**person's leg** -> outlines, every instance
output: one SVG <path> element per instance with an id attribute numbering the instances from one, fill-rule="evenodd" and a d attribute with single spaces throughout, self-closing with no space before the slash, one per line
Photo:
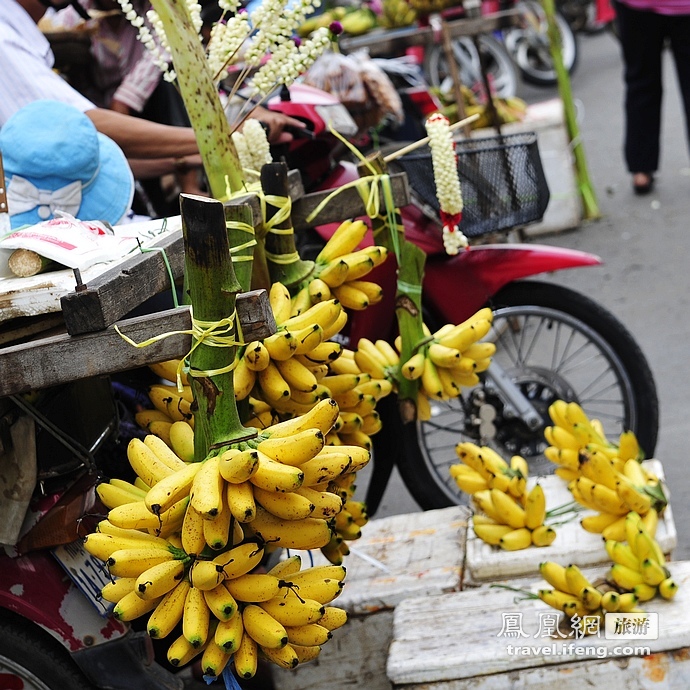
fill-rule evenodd
<path id="1" fill-rule="evenodd" d="M 662 54 L 664 38 L 663 29 L 663 18 L 654 13 L 634 10 L 617 1 L 616 6 L 618 26 L 624 61 L 625 97 L 625 159 L 630 173 L 653 173 L 658 169 L 662 92 Z"/>
<path id="2" fill-rule="evenodd" d="M 667 17 L 667 32 L 670 38 L 671 48 L 674 58 L 681 96 L 684 107 L 686 125 L 687 139 L 690 147 L 690 15 L 679 15 Z"/>

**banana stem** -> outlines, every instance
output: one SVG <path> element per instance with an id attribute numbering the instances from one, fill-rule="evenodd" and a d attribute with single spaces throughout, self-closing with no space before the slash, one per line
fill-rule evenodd
<path id="1" fill-rule="evenodd" d="M 235 275 L 231 259 L 223 203 L 213 199 L 182 194 L 180 198 L 181 217 L 185 251 L 185 268 L 193 318 L 192 350 L 190 356 L 190 377 L 194 398 L 193 411 L 195 418 L 195 460 L 200 461 L 219 452 L 226 445 L 255 437 L 257 430 L 244 428 L 240 421 L 234 395 L 232 364 L 236 353 L 235 307 L 236 295 L 242 289 Z"/>
<path id="2" fill-rule="evenodd" d="M 230 129 L 198 35 L 194 28 L 185 0 L 152 0 L 152 5 L 163 23 L 180 90 L 197 142 L 212 196 L 220 200 L 226 200 L 234 193 L 243 189 L 244 181 L 238 156 L 232 141 Z"/>

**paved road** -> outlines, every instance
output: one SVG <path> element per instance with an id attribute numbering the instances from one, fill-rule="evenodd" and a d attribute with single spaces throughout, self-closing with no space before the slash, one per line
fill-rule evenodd
<path id="1" fill-rule="evenodd" d="M 666 95 L 664 107 L 662 162 L 656 189 L 649 197 L 636 197 L 632 194 L 629 177 L 622 162 L 622 99 L 621 66 L 617 42 L 608 34 L 580 37 L 580 61 L 572 80 L 573 93 L 579 104 L 582 134 L 590 170 L 602 213 L 601 220 L 582 224 L 574 230 L 539 238 L 541 242 L 593 252 L 604 258 L 604 266 L 560 272 L 544 278 L 576 289 L 595 299 L 615 314 L 631 331 L 649 360 L 658 388 L 661 412 L 660 432 L 656 455 L 663 463 L 672 495 L 672 506 L 679 539 L 675 558 L 690 558 L 690 535 L 683 530 L 690 517 L 690 480 L 686 469 L 690 423 L 690 394 L 686 357 L 690 352 L 686 339 L 690 330 L 687 324 L 690 276 L 690 257 L 687 252 L 687 235 L 690 231 L 690 160 L 684 132 L 684 124 L 672 63 L 666 65 Z M 419 509 L 396 475 L 383 498 L 377 517 L 415 511 Z M 555 89 L 535 89 L 522 86 L 519 94 L 531 103 L 558 95 Z"/>

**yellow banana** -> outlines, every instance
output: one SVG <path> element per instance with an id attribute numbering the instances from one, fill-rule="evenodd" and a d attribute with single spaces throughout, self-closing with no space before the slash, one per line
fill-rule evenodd
<path id="1" fill-rule="evenodd" d="M 291 644 L 291 648 L 293 649 L 298 660 L 298 664 L 303 664 L 312 661 L 318 657 L 322 647 L 317 645 L 307 646 Z"/>
<path id="2" fill-rule="evenodd" d="M 632 591 L 635 586 L 644 583 L 643 575 L 638 571 L 618 563 L 616 563 L 609 569 L 609 576 L 617 586 L 624 590 Z"/>
<path id="3" fill-rule="evenodd" d="M 214 564 L 219 565 L 222 569 L 226 579 L 234 579 L 249 572 L 259 565 L 263 557 L 264 553 L 263 547 L 259 546 L 254 542 L 247 542 L 237 546 L 218 556 L 213 561 Z"/>
<path id="4" fill-rule="evenodd" d="M 103 482 L 96 487 L 96 491 L 100 499 L 105 506 L 110 509 L 127 504 L 141 501 L 144 495 L 142 491 L 136 494 L 124 488 L 115 485 L 111 482 Z"/>
<path id="5" fill-rule="evenodd" d="M 255 519 L 251 522 L 251 529 L 262 541 L 280 547 L 304 550 L 320 548 L 328 543 L 331 537 L 331 531 L 326 521 L 321 519 L 311 517 L 300 520 L 283 520 L 269 513 L 258 505 Z"/>
<path id="6" fill-rule="evenodd" d="M 354 286 L 350 282 L 346 282 L 338 286 L 333 287 L 332 291 L 334 295 L 345 308 L 357 311 L 365 310 L 369 305 L 370 301 L 367 293 Z"/>
<path id="7" fill-rule="evenodd" d="M 317 428 L 326 434 L 331 430 L 337 419 L 339 414 L 339 410 L 337 404 L 333 399 L 329 398 L 319 402 L 305 414 L 300 417 L 285 421 L 272 426 L 265 432 L 272 438 L 287 437 L 306 429 Z"/>
<path id="8" fill-rule="evenodd" d="M 294 492 L 283 492 L 267 491 L 256 486 L 254 486 L 254 499 L 265 509 L 277 517 L 287 520 L 298 520 L 311 516 L 316 506 L 303 496 Z"/>
<path id="9" fill-rule="evenodd" d="M 157 515 L 167 510 L 180 500 L 189 494 L 194 479 L 204 463 L 191 463 L 188 465 L 184 465 L 181 469 L 162 479 L 151 488 L 144 499 L 144 502 L 151 512 Z"/>
<path id="10" fill-rule="evenodd" d="M 540 484 L 535 484 L 527 495 L 525 505 L 525 526 L 530 529 L 534 530 L 538 527 L 542 525 L 546 516 L 546 503 L 544 491 Z"/>
<path id="11" fill-rule="evenodd" d="M 262 573 L 249 573 L 239 577 L 227 580 L 225 586 L 232 596 L 238 601 L 255 603 L 260 602 L 267 601 L 277 596 L 280 590 L 280 580 L 273 575 Z"/>
<path id="12" fill-rule="evenodd" d="M 526 514 L 524 509 L 516 503 L 514 499 L 503 492 L 496 489 L 491 489 L 491 500 L 496 513 L 501 523 L 510 525 L 515 530 L 525 527 Z"/>
<path id="13" fill-rule="evenodd" d="M 634 553 L 629 545 L 622 542 L 607 539 L 605 542 L 605 548 L 610 559 L 615 563 L 623 565 L 634 570 L 640 570 L 640 561 Z"/>
<path id="14" fill-rule="evenodd" d="M 426 395 L 430 398 L 436 400 L 440 400 L 444 399 L 444 392 L 443 385 L 439 376 L 437 368 L 433 361 L 427 357 L 424 364 L 424 368 L 420 379 L 421 385 Z"/>
<path id="15" fill-rule="evenodd" d="M 616 470 L 612 461 L 601 453 L 595 451 L 580 454 L 583 459 L 580 465 L 580 469 L 583 475 L 595 482 L 601 484 L 614 491 L 617 491 L 617 486 L 620 476 Z"/>
<path id="16" fill-rule="evenodd" d="M 185 638 L 194 648 L 198 648 L 205 644 L 209 636 L 210 616 L 210 611 L 207 605 L 202 591 L 193 585 L 188 591 L 185 600 L 182 622 L 182 633 Z"/>
<path id="17" fill-rule="evenodd" d="M 618 598 L 619 602 L 619 606 L 618 611 L 623 612 L 629 612 L 635 609 L 639 601 L 636 595 L 630 591 L 626 593 L 621 593 Z"/>
<path id="18" fill-rule="evenodd" d="M 312 307 L 312 299 L 307 286 L 303 286 L 291 300 L 290 318 L 302 314 Z"/>
<path id="19" fill-rule="evenodd" d="M 144 542 L 138 539 L 125 536 L 108 534 L 96 532 L 88 535 L 84 538 L 83 545 L 86 551 L 100 560 L 107 561 L 111 554 L 121 549 L 144 548 L 158 548 L 164 551 L 168 551 L 169 544 L 166 540 L 158 538 L 156 542 Z"/>
<path id="20" fill-rule="evenodd" d="M 270 649 L 278 649 L 287 645 L 287 633 L 284 626 L 280 623 L 269 613 L 264 609 L 254 604 L 249 604 L 244 609 L 242 613 L 243 624 L 245 633 L 255 640 L 258 645 Z"/>
<path id="21" fill-rule="evenodd" d="M 538 547 L 543 547 L 551 545 L 555 539 L 557 535 L 554 529 L 547 525 L 541 525 L 532 530 L 532 544 Z"/>
<path id="22" fill-rule="evenodd" d="M 244 629 L 241 612 L 237 609 L 235 613 L 225 620 L 220 620 L 216 628 L 214 635 L 214 641 L 226 651 L 230 655 L 238 650 L 244 633 Z"/>
<path id="23" fill-rule="evenodd" d="M 636 585 L 632 588 L 632 592 L 636 595 L 638 601 L 642 602 L 650 600 L 656 596 L 658 590 L 656 586 L 652 586 L 643 582 Z"/>
<path id="24" fill-rule="evenodd" d="M 288 359 L 294 355 L 297 343 L 293 335 L 289 331 L 281 330 L 263 340 L 263 343 L 270 355 L 272 360 L 281 361 Z"/>
<path id="25" fill-rule="evenodd" d="M 267 348 L 259 341 L 253 341 L 246 346 L 243 354 L 243 358 L 248 368 L 256 372 L 260 371 L 266 368 L 270 361 L 270 354 Z"/>
<path id="26" fill-rule="evenodd" d="M 607 612 L 614 612 L 618 611 L 620 604 L 620 596 L 616 591 L 610 590 L 602 594 L 601 602 L 601 607 Z"/>
<path id="27" fill-rule="evenodd" d="M 332 606 L 326 606 L 323 613 L 318 622 L 320 626 L 324 627 L 330 631 L 332 631 L 341 627 L 347 622 L 347 612 L 343 609 Z"/>
<path id="28" fill-rule="evenodd" d="M 144 546 L 140 547 L 128 547 L 123 549 L 119 549 L 110 554 L 106 563 L 111 574 L 117 577 L 137 577 L 143 572 L 152 566 L 175 559 L 173 553 L 169 550 L 165 550 L 152 546 Z"/>
<path id="29" fill-rule="evenodd" d="M 159 534 L 161 529 L 182 519 L 189 500 L 185 498 L 175 504 L 167 511 L 155 516 L 148 508 L 143 500 L 138 502 L 124 504 L 111 509 L 108 513 L 108 521 L 117 527 L 128 529 L 155 529 Z"/>
<path id="30" fill-rule="evenodd" d="M 310 515 L 311 517 L 320 518 L 328 520 L 338 514 L 342 508 L 343 502 L 341 498 L 337 495 L 328 491 L 318 491 L 308 486 L 303 486 L 293 492 L 302 496 L 314 506 Z"/>
<path id="31" fill-rule="evenodd" d="M 294 466 L 298 466 L 318 455 L 324 447 L 325 441 L 324 433 L 318 427 L 298 432 L 291 436 L 279 438 L 271 437 L 260 442 L 257 447 L 258 451 L 275 461 Z"/>
<path id="32" fill-rule="evenodd" d="M 619 516 L 618 519 L 607 526 L 600 532 L 605 539 L 611 539 L 617 541 L 626 541 L 626 516 Z"/>
<path id="33" fill-rule="evenodd" d="M 188 580 L 184 579 L 178 582 L 172 590 L 171 590 L 162 598 L 153 611 L 147 622 L 147 629 L 149 636 L 156 639 L 165 637 L 173 631 L 182 618 L 187 593 L 191 585 Z"/>
<path id="34" fill-rule="evenodd" d="M 160 437 L 153 434 L 150 434 L 144 437 L 143 442 L 157 457 L 163 464 L 168 466 L 172 471 L 177 471 L 186 467 L 186 463 L 174 453 L 174 452 Z"/>
<path id="35" fill-rule="evenodd" d="M 226 547 L 232 531 L 231 526 L 233 515 L 227 503 L 227 493 L 229 489 L 227 489 L 221 493 L 221 505 L 220 512 L 212 519 L 204 519 L 202 529 L 205 542 L 212 549 L 218 551 Z"/>
<path id="36" fill-rule="evenodd" d="M 331 364 L 340 357 L 343 348 L 341 344 L 331 341 L 322 343 L 304 355 L 297 356 L 303 358 L 298 361 L 306 362 L 310 364 Z"/>
<path id="37" fill-rule="evenodd" d="M 201 514 L 204 519 L 214 519 L 222 509 L 222 496 L 226 486 L 225 481 L 220 472 L 219 456 L 215 456 L 205 460 L 193 479 L 190 492 L 190 504 Z"/>
<path id="38" fill-rule="evenodd" d="M 250 479 L 258 469 L 259 461 L 258 453 L 254 450 L 246 450 L 242 451 L 236 448 L 232 448 L 223 452 L 219 457 L 219 472 L 222 478 L 232 484 L 240 484 Z"/>
<path id="39" fill-rule="evenodd" d="M 318 624 L 309 624 L 302 626 L 291 626 L 286 628 L 289 643 L 304 646 L 324 645 L 332 636 L 332 632 L 322 625 Z"/>
<path id="40" fill-rule="evenodd" d="M 309 624 L 319 622 L 325 612 L 327 607 L 315 600 L 300 598 L 296 596 L 289 596 L 290 592 L 286 590 L 286 593 L 282 593 L 270 601 L 260 603 L 259 606 L 269 613 L 279 622 L 285 626 L 296 626 Z"/>
<path id="41" fill-rule="evenodd" d="M 385 364 L 381 362 L 379 358 L 372 355 L 370 352 L 358 349 L 355 354 L 355 361 L 360 370 L 368 374 L 376 379 L 385 379 L 386 377 Z"/>
<path id="42" fill-rule="evenodd" d="M 175 667 L 180 667 L 186 665 L 197 656 L 203 653 L 204 646 L 195 647 L 189 643 L 183 635 L 181 635 L 173 641 L 169 647 L 167 653 L 168 662 Z"/>
<path id="43" fill-rule="evenodd" d="M 585 586 L 580 592 L 579 596 L 585 607 L 590 611 L 595 611 L 601 607 L 602 594 L 597 588 Z"/>
<path id="44" fill-rule="evenodd" d="M 181 531 L 181 539 L 184 551 L 189 555 L 197 556 L 206 548 L 206 543 L 203 531 L 203 526 L 204 518 L 190 503 L 187 507 L 182 524 Z"/>
<path id="45" fill-rule="evenodd" d="M 669 600 L 673 598 L 677 592 L 678 586 L 676 582 L 672 578 L 668 577 L 659 584 L 658 589 L 660 595 L 665 599 Z"/>
<path id="46" fill-rule="evenodd" d="M 303 392 L 310 392 L 316 389 L 318 383 L 313 373 L 305 366 L 294 357 L 287 360 L 279 362 L 276 365 L 281 375 L 291 389 Z"/>
<path id="47" fill-rule="evenodd" d="M 261 389 L 269 402 L 273 403 L 282 399 L 288 399 L 290 396 L 290 387 L 283 377 L 274 361 L 271 361 L 266 369 L 258 372 L 257 377 Z"/>
<path id="48" fill-rule="evenodd" d="M 157 421 L 172 423 L 174 421 L 166 412 L 156 409 L 146 409 L 135 413 L 135 420 L 140 427 L 147 429 L 152 422 Z"/>
<path id="49" fill-rule="evenodd" d="M 165 413 L 174 421 L 192 420 L 191 403 L 179 394 L 175 387 L 168 387 L 160 385 L 153 385 L 148 390 L 148 396 L 155 408 Z"/>
<path id="50" fill-rule="evenodd" d="M 502 536 L 499 542 L 499 546 L 505 550 L 520 550 L 528 547 L 532 542 L 532 535 L 529 529 L 522 527 L 524 528 L 515 529 Z"/>
<path id="51" fill-rule="evenodd" d="M 207 605 L 212 614 L 220 621 L 227 621 L 235 615 L 238 611 L 237 602 L 226 586 L 225 582 L 222 582 L 212 589 L 203 591 L 204 597 Z"/>
<path id="52" fill-rule="evenodd" d="M 194 462 L 195 458 L 194 449 L 194 433 L 192 427 L 185 421 L 172 422 L 169 432 L 171 446 L 176 455 L 180 457 L 183 461 L 190 463 Z"/>
<path id="53" fill-rule="evenodd" d="M 579 598 L 572 594 L 563 591 L 552 589 L 543 589 L 538 591 L 538 595 L 540 599 L 550 606 L 561 611 L 565 611 L 572 606 L 580 604 Z"/>
<path id="54" fill-rule="evenodd" d="M 136 592 L 132 591 L 121 598 L 115 606 L 112 612 L 113 617 L 120 621 L 131 621 L 155 609 L 161 599 L 143 600 Z"/>
<path id="55" fill-rule="evenodd" d="M 583 588 L 588 587 L 592 588 L 593 586 L 577 565 L 571 564 L 565 567 L 565 571 L 566 581 L 568 585 L 568 591 L 578 595 Z"/>
<path id="56" fill-rule="evenodd" d="M 150 487 L 174 472 L 168 465 L 163 463 L 153 451 L 141 440 L 135 437 L 131 439 L 127 447 L 127 456 L 131 466 L 135 473 Z"/>
<path id="57" fill-rule="evenodd" d="M 140 597 L 147 600 L 158 599 L 172 590 L 183 578 L 185 571 L 185 567 L 183 561 L 179 560 L 172 560 L 163 562 L 152 566 L 140 574 L 137 579 L 135 590 Z"/>
<path id="58" fill-rule="evenodd" d="M 256 673 L 258 664 L 258 647 L 256 643 L 250 635 L 244 634 L 241 639 L 239 646 L 234 654 L 233 658 L 235 670 L 240 678 L 248 679 L 253 677 Z"/>
<path id="59" fill-rule="evenodd" d="M 644 515 L 650 510 L 652 503 L 651 497 L 638 489 L 627 476 L 620 475 L 617 490 L 618 494 L 628 508 L 636 512 L 640 515 Z M 628 462 L 637 462 L 633 460 Z"/>
<path id="60" fill-rule="evenodd" d="M 575 594 L 570 590 L 566 576 L 566 570 L 564 566 L 552 561 L 547 561 L 539 564 L 540 573 L 544 580 L 555 589 L 564 592 L 571 594 Z"/>
<path id="61" fill-rule="evenodd" d="M 295 356 L 301 356 L 307 354 L 324 341 L 324 330 L 319 324 L 313 324 L 297 331 L 292 331 L 294 337 L 297 343 L 295 350 Z"/>
<path id="62" fill-rule="evenodd" d="M 319 278 L 313 278 L 309 283 L 307 287 L 311 302 L 314 304 L 328 300 L 333 297 L 330 287 L 325 282 Z"/>
<path id="63" fill-rule="evenodd" d="M 290 318 L 291 306 L 290 295 L 288 289 L 280 282 L 277 281 L 272 283 L 269 292 L 269 302 L 277 324 L 279 325 Z"/>
<path id="64" fill-rule="evenodd" d="M 461 352 L 467 349 L 473 343 L 479 340 L 487 335 L 491 327 L 491 320 L 487 319 L 478 319 L 468 325 L 462 324 L 458 326 L 447 334 L 438 339 L 439 343 L 444 346 L 454 348 Z"/>
<path id="65" fill-rule="evenodd" d="M 403 377 L 409 380 L 415 380 L 421 377 L 424 370 L 425 361 L 426 357 L 424 351 L 419 351 L 401 366 L 401 373 Z"/>
<path id="66" fill-rule="evenodd" d="M 174 359 L 147 365 L 151 371 L 159 377 L 172 383 L 177 382 L 178 371 L 180 360 Z M 189 381 L 183 368 L 179 369 L 180 381 L 183 386 L 189 386 Z"/>
<path id="67" fill-rule="evenodd" d="M 249 481 L 236 484 L 228 483 L 226 491 L 226 498 L 229 509 L 236 521 L 240 523 L 249 523 L 255 518 L 256 512 L 256 505 L 253 490 L 253 484 Z"/>
<path id="68" fill-rule="evenodd" d="M 328 241 L 316 258 L 316 264 L 326 264 L 333 260 L 343 255 L 353 252 L 365 237 L 368 227 L 364 222 L 347 220 L 342 223 Z"/>
<path id="69" fill-rule="evenodd" d="M 170 445 L 170 429 L 172 425 L 173 421 L 152 421 L 148 426 L 149 434 L 157 437 L 169 447 Z"/>
<path id="70" fill-rule="evenodd" d="M 268 491 L 278 491 L 283 492 L 292 491 L 302 485 L 305 475 L 301 468 L 275 461 L 260 451 L 257 451 L 259 461 L 256 472 L 251 476 L 249 480 L 253 485 Z"/>
<path id="71" fill-rule="evenodd" d="M 300 465 L 300 469 L 303 473 L 303 486 L 312 487 L 335 479 L 342 474 L 347 473 L 352 465 L 353 459 L 348 453 L 340 451 L 341 446 L 333 447 L 340 452 L 326 453 L 321 453 L 312 459 Z"/>
<path id="72" fill-rule="evenodd" d="M 130 577 L 126 578 L 117 578 L 105 584 L 101 591 L 101 595 L 104 600 L 109 602 L 116 603 L 126 595 L 134 591 L 136 580 L 136 578 Z"/>
<path id="73" fill-rule="evenodd" d="M 244 358 L 239 358 L 233 372 L 233 380 L 234 396 L 236 401 L 244 400 L 249 396 L 257 381 L 257 371 L 250 369 Z"/>
<path id="74" fill-rule="evenodd" d="M 645 558 L 640 564 L 640 571 L 642 574 L 645 584 L 656 587 L 669 576 L 668 571 L 654 559 L 650 558 Z"/>
<path id="75" fill-rule="evenodd" d="M 636 435 L 631 430 L 620 433 L 618 447 L 618 455 L 624 462 L 630 459 L 638 461 L 642 459 L 642 454 Z"/>
<path id="76" fill-rule="evenodd" d="M 202 654 L 201 661 L 201 669 L 205 677 L 217 678 L 221 675 L 225 667 L 231 659 L 231 655 L 222 647 L 216 643 L 214 638 L 210 638 L 207 642 L 206 646 Z"/>
<path id="77" fill-rule="evenodd" d="M 498 546 L 502 537 L 513 531 L 513 528 L 507 525 L 501 524 L 480 524 L 474 523 L 473 528 L 474 532 L 480 539 L 488 544 Z"/>

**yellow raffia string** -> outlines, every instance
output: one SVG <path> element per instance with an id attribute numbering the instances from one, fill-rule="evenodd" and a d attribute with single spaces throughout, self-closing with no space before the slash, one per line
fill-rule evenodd
<path id="1" fill-rule="evenodd" d="M 300 259 L 300 256 L 298 252 L 294 252 L 289 254 L 275 254 L 265 251 L 265 255 L 268 260 L 275 264 L 284 265 L 291 264 Z"/>
<path id="2" fill-rule="evenodd" d="M 149 346 L 166 338 L 178 335 L 191 335 L 193 342 L 192 346 L 187 354 L 181 358 L 177 368 L 177 390 L 182 392 L 181 374 L 187 362 L 196 348 L 203 343 L 210 347 L 232 347 L 244 345 L 243 338 L 239 322 L 237 324 L 239 339 L 235 338 L 234 334 L 237 317 L 236 310 L 229 316 L 216 322 L 201 321 L 194 318 L 191 306 L 190 313 L 192 328 L 187 330 L 165 332 L 139 343 L 136 342 L 121 332 L 116 324 L 113 329 L 129 344 L 140 349 Z M 232 371 L 236 368 L 239 359 L 235 358 L 231 364 L 223 368 L 205 371 L 187 369 L 187 375 L 193 377 L 209 377 Z M 230 335 L 222 335 L 227 332 Z"/>
<path id="3" fill-rule="evenodd" d="M 275 214 L 271 219 L 264 221 L 264 228 L 269 232 L 276 232 L 275 226 L 291 217 L 292 201 L 290 197 L 260 194 L 259 197 L 261 204 L 262 215 L 264 219 L 267 217 L 267 203 L 278 209 Z"/>
<path id="4" fill-rule="evenodd" d="M 253 261 L 253 253 L 245 256 L 234 256 L 234 254 L 243 250 L 253 247 L 257 245 L 256 239 L 252 239 L 247 242 L 230 248 L 231 259 L 233 263 Z M 254 236 L 255 234 L 255 228 L 250 224 L 245 222 L 233 220 L 226 220 L 226 229 L 231 230 L 236 230 Z"/>

